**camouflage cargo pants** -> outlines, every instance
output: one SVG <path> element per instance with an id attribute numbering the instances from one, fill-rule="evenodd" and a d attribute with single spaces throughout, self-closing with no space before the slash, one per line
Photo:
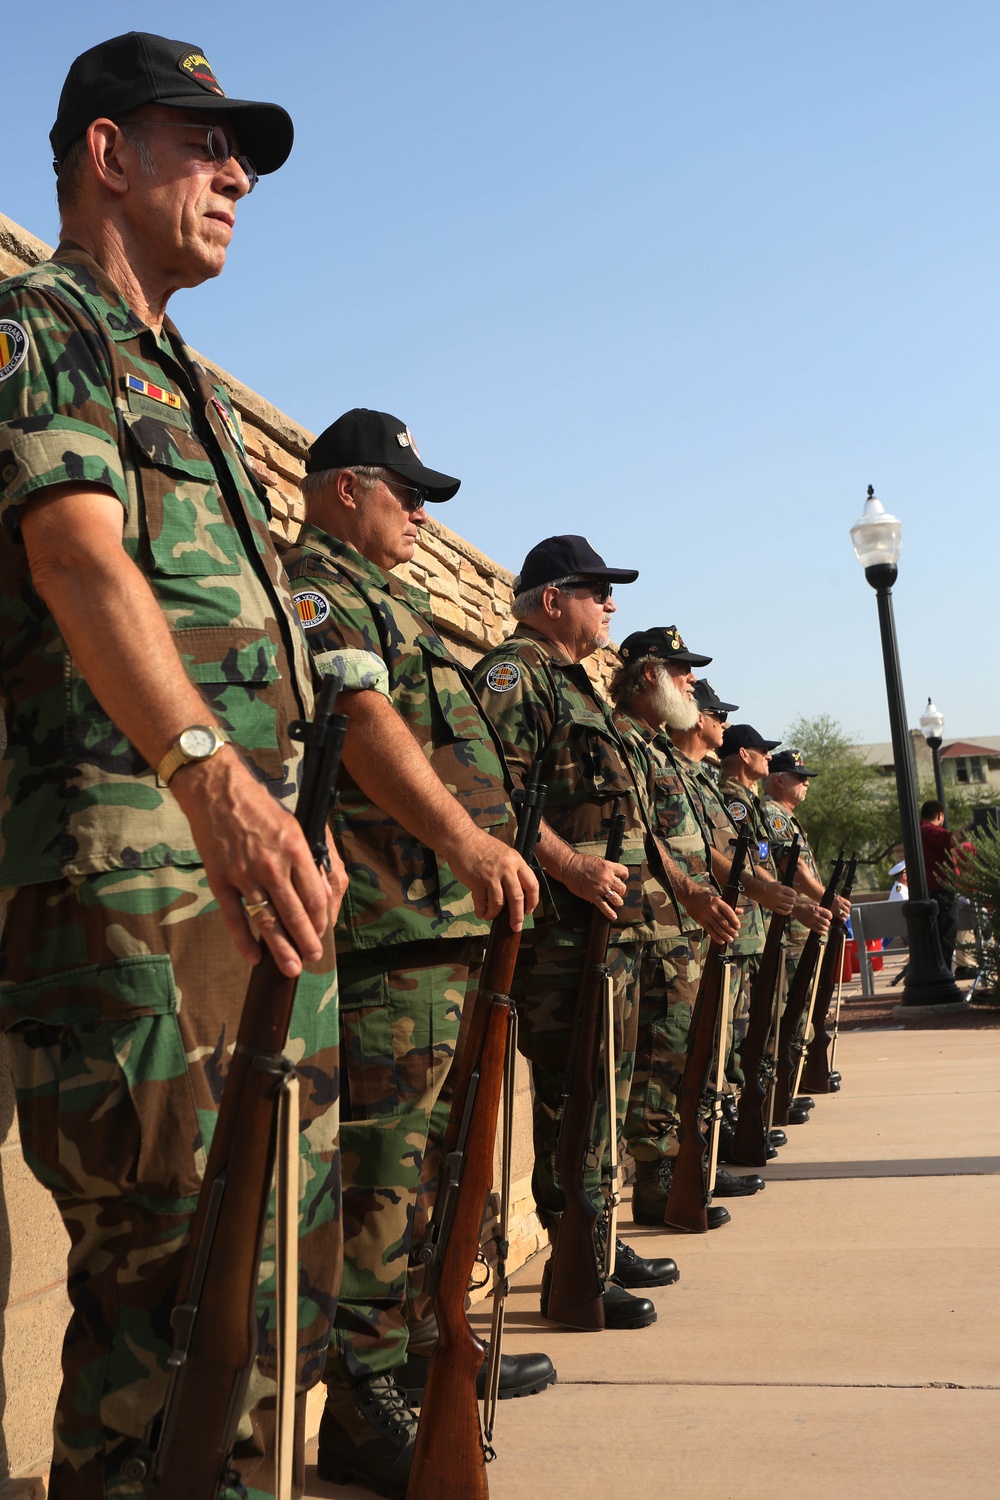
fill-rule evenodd
<path id="1" fill-rule="evenodd" d="M 643 945 L 640 963 L 638 1019 L 635 1061 L 624 1127 L 624 1141 L 635 1160 L 651 1161 L 676 1155 L 678 1149 L 676 1104 L 686 1058 L 691 1015 L 698 988 L 705 945 L 704 935 L 696 932 L 671 945 L 656 943 Z"/>
<path id="2" fill-rule="evenodd" d="M 121 1469 L 163 1401 L 180 1260 L 198 1192 L 249 974 L 239 960 L 200 867 L 112 873 L 9 891 L 0 958 L 0 1023 L 8 1034 L 23 1151 L 33 1173 L 52 1194 L 70 1237 L 67 1290 L 73 1308 L 63 1347 L 63 1382 L 56 1408 L 50 1500 L 100 1500 L 141 1495 L 140 1483 L 123 1479 Z M 341 1253 L 337 1140 L 337 1004 L 331 939 L 329 965 L 301 976 L 287 1052 L 299 1064 L 302 1083 L 299 1385 L 303 1389 L 319 1379 L 335 1303 Z M 258 1311 L 259 1353 L 234 1461 L 245 1488 L 225 1490 L 228 1497 L 273 1495 L 274 1322 L 272 1234 L 265 1241 Z"/>
<path id="3" fill-rule="evenodd" d="M 421 1293 L 422 1271 L 409 1267 L 410 1256 L 423 1238 L 434 1202 L 439 1156 L 450 1103 L 446 1080 L 455 1053 L 466 992 L 475 989 L 485 949 L 483 939 L 444 939 L 340 956 L 343 1189 L 345 1249 L 344 1276 L 327 1369 L 327 1380 L 348 1383 L 396 1368 L 406 1360 L 407 1326 L 431 1310 Z"/>
<path id="4" fill-rule="evenodd" d="M 512 990 L 519 1016 L 519 1049 L 530 1062 L 533 1090 L 533 1127 L 534 1161 L 532 1188 L 539 1216 L 546 1228 L 555 1228 L 564 1203 L 556 1165 L 558 1123 L 583 959 L 583 934 L 576 948 L 546 942 L 544 930 L 536 929 L 523 938 Z M 639 1017 L 636 993 L 640 948 L 636 943 L 609 947 L 608 961 L 613 987 L 617 1130 L 621 1130 L 627 1108 L 635 1051 L 635 1040 Z M 587 1190 L 598 1209 L 603 1209 L 609 1172 L 607 1107 L 602 1104 L 595 1121 L 593 1164 L 585 1174 Z"/>

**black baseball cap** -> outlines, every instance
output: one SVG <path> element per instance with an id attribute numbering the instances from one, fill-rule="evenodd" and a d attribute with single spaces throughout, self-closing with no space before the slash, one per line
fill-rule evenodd
<path id="1" fill-rule="evenodd" d="M 687 648 L 676 626 L 655 628 L 630 634 L 619 646 L 619 655 L 626 661 L 650 657 L 695 666 L 703 666 L 709 664 L 713 658 L 694 653 Z"/>
<path id="2" fill-rule="evenodd" d="M 783 750 L 771 758 L 769 769 L 771 773 L 782 772 L 790 773 L 803 777 L 811 777 L 821 774 L 816 770 L 806 769 L 802 753 L 796 750 Z"/>
<path id="3" fill-rule="evenodd" d="M 563 535 L 546 538 L 528 552 L 514 586 L 514 596 L 557 579 L 577 576 L 616 583 L 632 583 L 638 578 L 638 570 L 609 568 L 585 537 L 574 535 Z"/>
<path id="4" fill-rule="evenodd" d="M 727 725 L 719 752 L 721 758 L 734 754 L 741 748 L 758 750 L 766 753 L 777 747 L 782 742 L 765 740 L 750 724 Z"/>
<path id="5" fill-rule="evenodd" d="M 740 706 L 722 701 L 716 693 L 710 682 L 706 679 L 699 679 L 694 686 L 694 701 L 701 712 L 720 713 L 728 713 L 737 711 Z"/>
<path id="6" fill-rule="evenodd" d="M 61 161 L 69 147 L 84 134 L 92 121 L 101 117 L 115 119 L 144 104 L 157 104 L 180 109 L 217 110 L 228 115 L 239 137 L 239 149 L 251 160 L 259 175 L 276 171 L 286 160 L 292 148 L 294 130 L 289 114 L 279 105 L 227 98 L 209 62 L 196 45 L 141 32 L 130 32 L 96 45 L 75 59 L 65 80 L 50 140 L 56 163 Z"/>
<path id="7" fill-rule="evenodd" d="M 316 439 L 310 448 L 305 470 L 308 474 L 330 470 L 362 466 L 385 467 L 427 489 L 432 502 L 442 502 L 452 498 L 460 487 L 460 480 L 426 467 L 422 462 L 413 436 L 406 424 L 390 414 L 363 408 L 355 408 L 343 414 Z"/>

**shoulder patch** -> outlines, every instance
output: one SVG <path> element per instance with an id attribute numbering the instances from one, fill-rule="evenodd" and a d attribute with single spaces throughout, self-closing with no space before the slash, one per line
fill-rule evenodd
<path id="1" fill-rule="evenodd" d="M 745 819 L 747 815 L 747 809 L 745 804 L 739 801 L 733 801 L 727 805 L 727 810 L 732 818 L 736 821 L 741 821 Z"/>
<path id="2" fill-rule="evenodd" d="M 521 672 L 517 664 L 511 661 L 503 661 L 492 666 L 486 676 L 486 686 L 491 690 L 497 692 L 505 692 L 513 689 L 520 680 Z"/>
<path id="3" fill-rule="evenodd" d="M 330 614 L 330 604 L 322 593 L 306 589 L 293 595 L 293 600 L 299 620 L 304 629 L 313 628 L 323 623 Z"/>
<path id="4" fill-rule="evenodd" d="M 781 834 L 787 827 L 787 820 L 783 815 L 777 814 L 772 814 L 769 820 L 772 831 L 777 834 Z"/>
<path id="5" fill-rule="evenodd" d="M 29 346 L 28 334 L 22 325 L 14 320 L 0 320 L 0 381 L 5 380 L 17 370 L 26 358 Z"/>

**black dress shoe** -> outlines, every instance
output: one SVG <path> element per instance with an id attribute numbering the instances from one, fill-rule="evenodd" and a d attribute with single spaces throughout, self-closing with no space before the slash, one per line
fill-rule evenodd
<path id="1" fill-rule="evenodd" d="M 788 1138 L 784 1130 L 777 1128 L 773 1128 L 768 1133 L 768 1140 L 771 1145 L 775 1147 L 780 1147 L 787 1144 Z"/>
<path id="2" fill-rule="evenodd" d="M 675 1261 L 669 1257 L 646 1259 L 639 1256 L 634 1249 L 620 1239 L 616 1239 L 616 1252 L 612 1280 L 620 1287 L 628 1289 L 642 1289 L 673 1284 L 679 1280 L 679 1270 Z"/>
<path id="3" fill-rule="evenodd" d="M 791 1107 L 799 1109 L 812 1110 L 815 1106 L 815 1102 L 812 1097 L 804 1095 L 798 1096 L 797 1094 L 791 1101 Z"/>
<path id="4" fill-rule="evenodd" d="M 613 1281 L 609 1281 L 603 1296 L 605 1329 L 619 1330 L 645 1327 L 656 1321 L 657 1315 L 655 1307 L 649 1299 L 634 1296 Z M 548 1303 L 551 1278 L 551 1261 L 547 1261 L 543 1269 L 541 1286 L 540 1311 L 542 1317 L 548 1317 Z"/>
<path id="5" fill-rule="evenodd" d="M 757 1174 L 733 1175 L 721 1168 L 717 1169 L 713 1195 L 723 1197 L 751 1196 L 766 1187 L 764 1179 Z"/>
<path id="6" fill-rule="evenodd" d="M 810 1119 L 810 1114 L 808 1110 L 790 1106 L 788 1112 L 787 1123 L 794 1125 L 808 1122 Z"/>
<path id="7" fill-rule="evenodd" d="M 500 1400 L 528 1396 L 540 1392 L 557 1380 L 557 1372 L 550 1358 L 543 1353 L 531 1353 L 523 1355 L 500 1355 L 500 1379 L 498 1395 Z M 430 1364 L 430 1357 L 409 1352 L 405 1364 L 393 1371 L 394 1379 L 411 1407 L 420 1407 Z M 486 1382 L 489 1348 L 489 1344 L 476 1380 L 477 1397 L 482 1400 L 486 1394 Z"/>
<path id="8" fill-rule="evenodd" d="M 609 1281 L 604 1294 L 605 1329 L 618 1330 L 638 1328 L 648 1326 L 656 1321 L 657 1315 L 655 1307 L 649 1299 L 633 1296 L 614 1281 Z"/>

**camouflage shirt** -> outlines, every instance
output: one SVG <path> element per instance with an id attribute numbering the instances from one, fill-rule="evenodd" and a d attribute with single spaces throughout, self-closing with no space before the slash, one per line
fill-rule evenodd
<path id="1" fill-rule="evenodd" d="M 772 852 L 778 865 L 782 864 L 796 834 L 800 840 L 799 867 L 804 869 L 822 885 L 824 883 L 804 829 L 795 814 L 782 804 L 766 797 L 761 803 L 762 816 L 770 839 Z M 789 919 L 785 931 L 788 942 L 794 948 L 802 948 L 811 930 L 798 920 Z"/>
<path id="2" fill-rule="evenodd" d="M 703 763 L 693 761 L 672 746 L 675 762 L 698 807 L 714 848 L 731 859 L 733 842 L 744 821 L 735 819 L 728 806 L 734 799 L 726 795 Z M 766 919 L 757 903 L 742 896 L 737 907 L 741 922 L 740 934 L 731 946 L 733 953 L 741 957 L 759 954 L 763 949 L 766 933 Z"/>
<path id="3" fill-rule="evenodd" d="M 66 648 L 52 616 L 32 585 L 19 523 L 25 506 L 36 493 L 65 482 L 85 482 L 114 495 L 124 509 L 124 550 L 143 572 L 167 620 L 187 672 L 258 778 L 290 806 L 300 751 L 287 735 L 288 721 L 311 709 L 308 662 L 268 529 L 266 493 L 248 464 L 237 418 L 223 387 L 211 378 L 168 320 L 159 338 L 139 320 L 91 258 L 74 246 L 62 245 L 54 259 L 0 284 L 0 698 L 7 725 L 7 756 L 0 764 L 0 886 L 17 886 L 103 870 L 200 863 L 187 820 L 144 759 L 104 713 Z"/>
<path id="4" fill-rule="evenodd" d="M 619 713 L 616 718 L 620 724 L 628 722 L 645 743 L 652 761 L 655 786 L 655 809 L 658 835 L 677 865 L 693 881 L 717 890 L 710 868 L 712 840 L 699 805 L 681 774 L 672 744 L 662 730 L 654 730 L 647 724 L 629 714 Z M 680 931 L 685 934 L 703 931 L 696 920 L 679 906 Z"/>
<path id="5" fill-rule="evenodd" d="M 515 780 L 522 786 L 536 759 L 542 764 L 541 781 L 546 785 L 545 822 L 580 854 L 604 857 L 607 841 L 607 823 L 614 798 L 621 797 L 626 829 L 621 862 L 629 868 L 628 888 L 613 934 L 613 941 L 650 941 L 654 933 L 648 902 L 650 879 L 647 845 L 653 834 L 652 788 L 647 764 L 638 765 L 615 725 L 611 706 L 601 697 L 582 664 L 572 663 L 558 646 L 527 625 L 519 624 L 512 636 L 484 656 L 474 673 L 484 707 L 499 734 Z M 587 923 L 591 906 L 552 880 L 544 890 L 535 921 L 552 924 L 546 938 L 556 943 L 576 944 Z"/>
<path id="6" fill-rule="evenodd" d="M 424 593 L 381 571 L 350 546 L 307 524 L 284 559 L 296 606 L 317 668 L 340 677 L 346 690 L 372 689 L 386 693 L 409 727 L 437 775 L 478 826 L 512 844 L 514 832 L 507 773 L 500 744 L 482 710 L 470 674 L 451 655 L 429 621 L 429 600 Z M 338 925 L 338 946 L 343 950 L 369 949 L 402 942 L 485 934 L 489 924 L 476 917 L 472 895 L 437 855 L 370 800 L 344 770 L 340 773 L 334 833 L 350 879 Z"/>

